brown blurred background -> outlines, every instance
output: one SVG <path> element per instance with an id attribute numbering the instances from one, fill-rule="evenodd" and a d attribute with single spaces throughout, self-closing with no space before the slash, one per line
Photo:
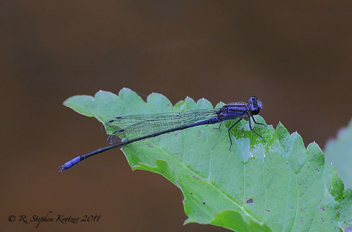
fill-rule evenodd
<path id="1" fill-rule="evenodd" d="M 158 175 L 140 171 L 132 172 L 122 153 L 117 149 L 88 161 L 67 172 L 59 173 L 56 168 L 73 157 L 107 145 L 105 136 L 96 120 L 84 117 L 63 106 L 62 102 L 70 96 L 81 94 L 93 95 L 100 89 L 118 93 L 121 88 L 126 87 L 145 95 L 155 92 L 162 93 L 174 103 L 188 96 L 196 100 L 203 97 L 215 104 L 219 102 L 246 101 L 250 95 L 257 95 L 264 103 L 262 114 L 268 124 L 277 125 L 280 120 L 291 133 L 298 130 L 307 145 L 315 140 L 323 148 L 328 138 L 335 136 L 338 129 L 347 125 L 352 115 L 351 99 L 352 71 L 352 21 L 351 12 L 352 2 L 348 5 L 338 1 L 296 1 L 292 3 L 252 3 L 236 1 L 145 1 L 31 1 L 1 1 L 0 14 L 1 140 L 1 210 L 0 225 L 1 231 L 228 231 L 220 228 L 195 224 L 182 225 L 187 216 L 183 213 L 182 194 L 174 185 Z M 102 215 L 98 223 L 63 224 L 42 222 L 36 230 L 36 223 L 8 222 L 9 215 L 26 215 L 28 219 L 35 215 L 44 216 L 50 211 L 54 212 L 48 215 L 55 218 L 59 215 L 78 217 L 85 215 Z"/>

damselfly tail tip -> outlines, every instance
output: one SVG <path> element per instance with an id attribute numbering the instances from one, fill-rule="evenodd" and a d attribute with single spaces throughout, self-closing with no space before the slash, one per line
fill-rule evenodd
<path id="1" fill-rule="evenodd" d="M 73 167 L 74 166 L 69 166 L 65 165 L 68 163 L 65 163 L 65 164 L 58 167 L 59 170 L 60 168 L 59 172 L 63 172 Z"/>
<path id="2" fill-rule="evenodd" d="M 73 159 L 58 167 L 59 170 L 60 168 L 60 172 L 65 171 L 71 168 L 77 164 L 81 161 L 81 157 L 79 156 L 78 156 Z"/>
<path id="3" fill-rule="evenodd" d="M 59 166 L 58 169 L 60 169 L 59 172 L 62 172 L 66 170 L 65 166 L 63 165 Z"/>

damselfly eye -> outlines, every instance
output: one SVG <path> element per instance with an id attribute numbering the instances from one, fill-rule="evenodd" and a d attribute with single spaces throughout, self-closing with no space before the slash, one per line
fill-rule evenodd
<path id="1" fill-rule="evenodd" d="M 258 100 L 258 98 L 254 96 L 253 96 L 249 98 L 249 102 L 252 104 L 256 104 L 256 103 Z"/>
<path id="2" fill-rule="evenodd" d="M 254 115 L 260 114 L 259 113 L 261 109 L 260 107 L 251 107 L 251 113 Z"/>
<path id="3" fill-rule="evenodd" d="M 262 109 L 262 105 L 260 101 L 259 101 L 257 97 L 253 96 L 249 98 L 249 100 L 251 107 L 250 105 L 251 109 L 251 113 L 254 115 L 259 114 L 260 110 Z"/>

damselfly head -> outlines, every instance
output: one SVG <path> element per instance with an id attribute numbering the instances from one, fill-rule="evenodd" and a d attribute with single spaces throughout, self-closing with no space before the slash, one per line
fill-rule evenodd
<path id="1" fill-rule="evenodd" d="M 252 114 L 255 115 L 259 114 L 259 113 L 262 109 L 263 108 L 262 105 L 261 101 L 259 101 L 257 97 L 253 96 L 249 98 L 249 100 L 251 111 Z"/>

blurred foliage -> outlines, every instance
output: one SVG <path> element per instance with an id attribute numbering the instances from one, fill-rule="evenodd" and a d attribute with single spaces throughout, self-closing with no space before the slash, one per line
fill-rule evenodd
<path id="1" fill-rule="evenodd" d="M 338 131 L 336 139 L 330 139 L 327 143 L 325 149 L 326 163 L 331 163 L 335 166 L 338 171 L 340 176 L 343 181 L 346 188 L 352 188 L 352 118 L 348 126 L 345 128 L 343 128 Z"/>

